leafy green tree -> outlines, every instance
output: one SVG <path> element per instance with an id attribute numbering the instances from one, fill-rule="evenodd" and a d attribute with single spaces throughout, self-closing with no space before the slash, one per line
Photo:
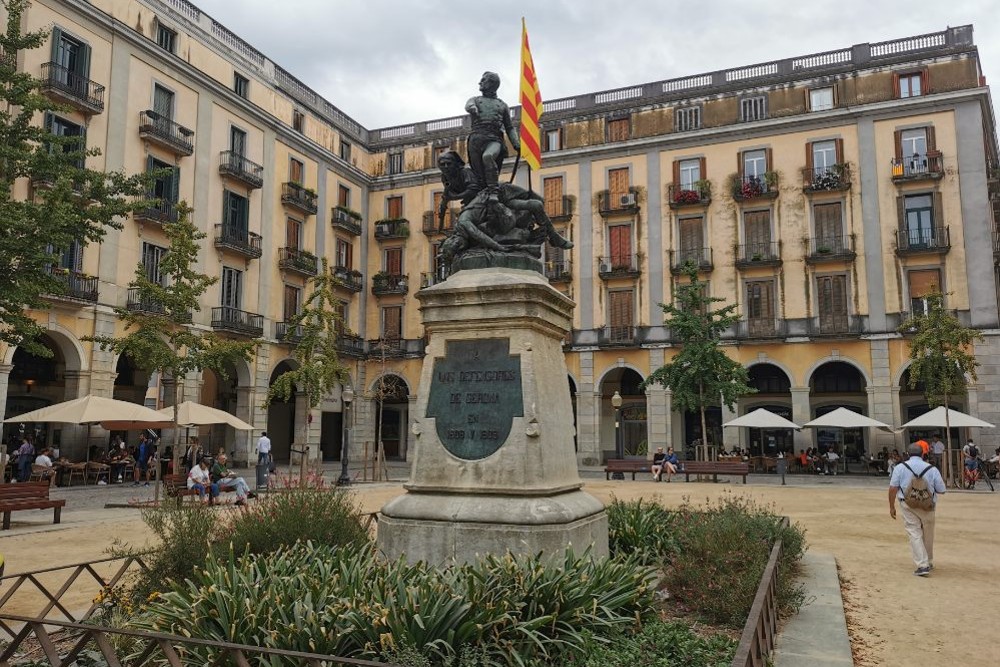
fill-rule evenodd
<path id="1" fill-rule="evenodd" d="M 7 17 L 6 29 L 0 36 L 0 343 L 22 347 L 34 355 L 51 356 L 51 351 L 35 339 L 42 331 L 29 312 L 49 306 L 42 294 L 64 294 L 68 284 L 52 274 L 53 265 L 58 265 L 60 252 L 74 245 L 100 242 L 108 228 L 122 228 L 121 218 L 144 204 L 140 199 L 147 189 L 146 175 L 127 176 L 118 172 L 106 173 L 84 167 L 86 159 L 100 154 L 96 148 L 87 149 L 85 136 L 61 136 L 53 133 L 47 115 L 64 109 L 40 93 L 41 81 L 16 69 L 17 53 L 42 47 L 49 33 L 43 31 L 22 33 L 22 22 L 29 0 L 0 0 Z M 31 194 L 25 198 L 25 188 L 30 180 Z"/>
<path id="2" fill-rule="evenodd" d="M 151 280 L 142 264 L 137 267 L 135 277 L 129 286 L 137 291 L 132 302 L 140 304 L 138 308 L 115 307 L 115 311 L 126 328 L 122 337 L 103 336 L 88 337 L 103 349 L 127 355 L 144 370 L 157 371 L 163 376 L 174 379 L 174 420 L 175 424 L 183 379 L 190 373 L 210 369 L 224 379 L 228 376 L 227 367 L 241 360 L 250 361 L 257 342 L 232 340 L 191 326 L 193 313 L 199 311 L 203 295 L 219 279 L 196 272 L 195 266 L 200 247 L 199 241 L 207 237 L 189 220 L 190 209 L 183 202 L 178 207 L 178 221 L 162 226 L 170 245 L 159 263 L 162 283 Z M 174 428 L 174 470 L 180 469 L 179 429 Z"/>
<path id="3" fill-rule="evenodd" d="M 914 390 L 922 382 L 928 403 L 933 406 L 943 405 L 947 410 L 952 399 L 963 396 L 967 388 L 967 378 L 977 379 L 976 367 L 980 366 L 972 351 L 974 343 L 983 339 L 983 334 L 977 330 L 964 327 L 957 318 L 944 308 L 944 295 L 937 291 L 926 296 L 927 306 L 926 313 L 910 316 L 897 330 L 907 336 L 910 348 L 909 387 Z M 946 477 L 951 478 L 951 459 L 952 445 L 949 419 L 946 412 Z"/>
<path id="4" fill-rule="evenodd" d="M 721 403 L 731 410 L 740 396 L 757 392 L 748 383 L 748 371 L 741 364 L 727 356 L 719 345 L 722 333 L 738 321 L 735 303 L 714 309 L 712 305 L 725 300 L 707 295 L 707 283 L 699 280 L 696 266 L 690 262 L 684 268 L 689 281 L 677 287 L 674 303 L 660 304 L 673 337 L 681 344 L 680 352 L 646 379 L 642 387 L 658 384 L 671 389 L 673 404 L 684 411 L 697 411 L 700 415 L 702 444 L 709 444 L 705 413 L 706 407 Z"/>
<path id="5" fill-rule="evenodd" d="M 265 407 L 275 400 L 288 401 L 296 391 L 304 394 L 310 409 L 314 408 L 332 391 L 349 380 L 347 369 L 339 360 L 339 338 L 343 328 L 343 322 L 339 315 L 339 301 L 334 291 L 336 280 L 329 268 L 327 259 L 323 258 L 320 272 L 311 281 L 312 291 L 300 311 L 288 321 L 285 337 L 290 342 L 293 337 L 299 340 L 291 352 L 297 367 L 280 375 L 270 386 L 265 403 Z"/>

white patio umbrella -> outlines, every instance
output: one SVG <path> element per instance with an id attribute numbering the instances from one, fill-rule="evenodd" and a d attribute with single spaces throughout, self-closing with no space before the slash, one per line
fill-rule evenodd
<path id="1" fill-rule="evenodd" d="M 254 426 L 224 411 L 191 401 L 186 401 L 177 405 L 177 426 L 186 426 L 225 424 L 239 430 L 253 430 Z M 168 406 L 156 412 L 162 418 L 172 422 L 174 417 L 174 406 Z"/>
<path id="2" fill-rule="evenodd" d="M 722 427 L 741 427 L 771 429 L 801 429 L 802 427 L 787 419 L 763 408 L 759 408 L 731 421 L 724 423 Z"/>
<path id="3" fill-rule="evenodd" d="M 163 421 L 163 416 L 158 412 L 139 404 L 108 398 L 89 395 L 80 398 L 40 408 L 5 420 L 8 423 L 31 422 L 51 422 L 81 424 L 92 424 L 107 421 L 120 421 L 136 423 L 144 427 L 146 423 Z"/>
<path id="4" fill-rule="evenodd" d="M 842 407 L 840 407 L 824 415 L 806 423 L 803 427 L 848 428 L 866 428 L 870 427 L 891 430 L 889 425 L 856 412 Z"/>
<path id="5" fill-rule="evenodd" d="M 995 425 L 950 408 L 946 410 L 944 406 L 940 406 L 904 424 L 901 428 L 922 428 L 937 427 L 946 428 L 950 427 L 961 428 L 993 428 Z"/>

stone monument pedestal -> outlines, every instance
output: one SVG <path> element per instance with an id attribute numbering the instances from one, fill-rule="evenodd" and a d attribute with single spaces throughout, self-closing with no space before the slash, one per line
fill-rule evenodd
<path id="1" fill-rule="evenodd" d="M 538 272 L 524 270 L 491 268 L 460 271 L 444 282 L 418 292 L 428 342 L 412 429 L 416 439 L 408 492 L 384 505 L 378 525 L 378 546 L 390 559 L 403 555 L 412 562 L 421 560 L 438 565 L 469 562 L 486 553 L 562 553 L 570 544 L 578 553 L 591 546 L 595 557 L 608 556 L 607 520 L 602 502 L 581 490 L 573 444 L 573 418 L 562 341 L 571 324 L 573 302 L 552 288 Z"/>

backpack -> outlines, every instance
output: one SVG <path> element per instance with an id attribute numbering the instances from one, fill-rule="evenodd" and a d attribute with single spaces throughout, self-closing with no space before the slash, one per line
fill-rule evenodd
<path id="1" fill-rule="evenodd" d="M 931 510 L 934 508 L 933 499 L 933 494 L 924 476 L 933 466 L 928 465 L 918 474 L 913 471 L 906 462 L 900 463 L 909 470 L 914 476 L 909 485 L 904 491 L 903 496 L 903 502 L 909 507 L 913 509 Z"/>
<path id="2" fill-rule="evenodd" d="M 968 457 L 976 460 L 979 456 L 978 448 L 973 444 L 969 442 L 968 449 Z"/>

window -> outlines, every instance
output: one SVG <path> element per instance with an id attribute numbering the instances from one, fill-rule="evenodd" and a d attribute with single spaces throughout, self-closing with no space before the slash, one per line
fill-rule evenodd
<path id="1" fill-rule="evenodd" d="M 55 153 L 60 149 L 65 154 L 79 154 L 72 163 L 79 168 L 84 168 L 86 156 L 82 153 L 86 150 L 86 131 L 84 127 L 61 118 L 50 113 L 46 112 L 44 119 L 45 129 L 49 133 L 58 137 L 77 137 L 77 141 L 68 141 L 58 146 L 51 144 L 48 149 L 50 153 Z"/>
<path id="2" fill-rule="evenodd" d="M 174 93 L 168 89 L 158 84 L 154 84 L 153 97 L 153 111 L 160 119 L 169 120 L 173 120 L 174 108 Z"/>
<path id="3" fill-rule="evenodd" d="M 333 304 L 334 313 L 336 318 L 335 327 L 339 336 L 346 331 L 350 331 L 348 324 L 348 318 L 349 310 L 347 302 L 338 300 Z"/>
<path id="4" fill-rule="evenodd" d="M 562 135 L 560 129 L 553 129 L 545 131 L 545 151 L 554 151 L 562 149 Z"/>
<path id="5" fill-rule="evenodd" d="M 179 168 L 158 160 L 151 156 L 147 156 L 147 162 L 146 169 L 147 173 L 156 173 L 152 185 L 152 189 L 149 198 L 158 200 L 163 208 L 171 208 L 179 202 Z"/>
<path id="6" fill-rule="evenodd" d="M 617 168 L 608 170 L 608 182 L 611 201 L 610 202 L 612 208 L 618 208 L 622 206 L 623 202 L 623 197 L 629 195 L 630 189 L 629 168 Z"/>
<path id="7" fill-rule="evenodd" d="M 905 130 L 901 132 L 900 137 L 902 157 L 917 157 L 926 155 L 927 151 L 927 135 L 926 128 L 918 128 Z"/>
<path id="8" fill-rule="evenodd" d="M 171 53 L 176 53 L 177 32 L 161 24 L 157 24 L 157 39 L 156 39 L 158 46 Z"/>
<path id="9" fill-rule="evenodd" d="M 338 238 L 336 241 L 336 267 L 349 270 L 353 269 L 353 245 L 346 241 Z"/>
<path id="10" fill-rule="evenodd" d="M 909 270 L 907 277 L 912 315 L 927 315 L 929 306 L 927 296 L 933 293 L 941 293 L 940 269 Z"/>
<path id="11" fill-rule="evenodd" d="M 744 260 L 756 261 L 773 258 L 774 254 L 772 249 L 771 236 L 770 211 L 749 211 L 744 213 L 744 233 L 745 247 Z"/>
<path id="12" fill-rule="evenodd" d="M 399 174 L 403 173 L 403 153 L 391 153 L 387 155 L 388 173 L 391 175 Z"/>
<path id="13" fill-rule="evenodd" d="M 619 119 L 610 119 L 607 123 L 607 138 L 608 142 L 627 141 L 630 137 L 630 118 L 621 118 Z"/>
<path id="14" fill-rule="evenodd" d="M 614 270 L 620 269 L 631 270 L 633 257 L 632 248 L 632 225 L 617 225 L 609 227 L 609 254 L 611 262 L 611 269 Z"/>
<path id="15" fill-rule="evenodd" d="M 141 262 L 145 272 L 145 276 L 150 282 L 161 285 L 165 283 L 164 277 L 161 272 L 160 265 L 161 261 L 167 250 L 166 248 L 143 242 Z"/>
<path id="16" fill-rule="evenodd" d="M 704 221 L 702 216 L 678 219 L 678 260 L 675 265 L 679 266 L 689 261 L 700 264 L 703 259 L 702 255 L 704 246 Z"/>
<path id="17" fill-rule="evenodd" d="M 249 202 L 247 198 L 231 191 L 225 190 L 223 198 L 224 209 L 223 212 L 223 223 L 226 232 L 239 238 L 243 238 L 247 235 L 249 212 Z"/>
<path id="18" fill-rule="evenodd" d="M 819 141 L 811 143 L 811 156 L 813 169 L 817 171 L 822 170 L 824 173 L 833 167 L 838 162 L 837 155 L 837 142 L 833 140 L 827 141 Z"/>
<path id="19" fill-rule="evenodd" d="M 403 217 L 403 200 L 402 196 L 391 196 L 386 198 L 386 211 L 387 219 L 393 220 L 402 219 Z"/>
<path id="20" fill-rule="evenodd" d="M 390 339 L 397 340 L 402 338 L 402 305 L 396 305 L 394 306 L 386 306 L 381 308 L 381 337 L 384 339 Z"/>
<path id="21" fill-rule="evenodd" d="M 247 136 L 247 132 L 231 126 L 230 135 L 230 150 L 235 156 L 245 157 L 246 153 Z"/>
<path id="22" fill-rule="evenodd" d="M 817 300 L 820 332 L 837 332 L 846 331 L 848 327 L 847 277 L 843 275 L 817 277 Z"/>
<path id="23" fill-rule="evenodd" d="M 234 81 L 233 88 L 237 95 L 248 100 L 249 94 L 249 88 L 250 82 L 248 78 L 234 72 Z"/>
<path id="24" fill-rule="evenodd" d="M 822 111 L 834 108 L 834 92 L 832 87 L 814 89 L 809 91 L 810 107 L 810 111 Z"/>
<path id="25" fill-rule="evenodd" d="M 615 290 L 608 293 L 608 305 L 609 338 L 611 342 L 629 342 L 633 339 L 635 322 L 634 315 L 634 290 Z"/>
<path id="26" fill-rule="evenodd" d="M 912 73 L 898 74 L 896 80 L 897 94 L 899 98 L 904 98 L 917 97 L 924 94 L 924 76 L 922 72 L 916 72 Z"/>
<path id="27" fill-rule="evenodd" d="M 905 249 L 916 249 L 934 247 L 935 243 L 934 208 L 934 198 L 930 194 L 904 196 L 904 215 L 903 228 Z"/>
<path id="28" fill-rule="evenodd" d="M 813 212 L 816 242 L 816 250 L 821 253 L 825 247 L 826 252 L 839 252 L 844 250 L 842 214 L 842 202 L 833 202 L 813 205 Z"/>
<path id="29" fill-rule="evenodd" d="M 50 245 L 47 247 L 46 252 L 50 255 L 59 255 L 58 268 L 67 269 L 73 271 L 80 271 L 82 268 L 82 246 L 81 242 L 77 240 L 73 240 L 65 250 L 59 250 Z"/>
<path id="30" fill-rule="evenodd" d="M 302 184 L 304 177 L 304 163 L 295 158 L 289 158 L 289 164 L 288 177 L 290 182 L 298 184 Z"/>
<path id="31" fill-rule="evenodd" d="M 767 118 L 767 96 L 762 96 L 740 99 L 740 121 L 746 122 L 762 120 Z"/>
<path id="32" fill-rule="evenodd" d="M 81 41 L 67 35 L 58 27 L 52 27 L 52 44 L 51 59 L 54 66 L 49 73 L 49 77 L 73 91 L 82 94 L 87 94 L 85 79 L 89 78 L 90 52 L 90 47 Z"/>
<path id="33" fill-rule="evenodd" d="M 692 159 L 681 160 L 677 162 L 678 178 L 681 190 L 697 190 L 696 183 L 702 178 L 701 171 L 701 166 L 702 160 L 698 158 Z"/>
<path id="34" fill-rule="evenodd" d="M 766 281 L 747 281 L 746 286 L 746 309 L 747 319 L 752 322 L 757 321 L 759 327 L 769 323 L 773 330 L 775 313 L 774 306 L 774 281 L 768 280 Z"/>
<path id="35" fill-rule="evenodd" d="M 350 207 L 351 196 L 351 192 L 349 188 L 343 185 L 338 185 L 338 206 L 346 208 Z"/>
<path id="36" fill-rule="evenodd" d="M 434 273 L 435 282 L 442 281 L 447 278 L 447 266 L 441 254 L 441 242 L 432 244 L 432 269 Z"/>
<path id="37" fill-rule="evenodd" d="M 291 249 L 298 250 L 302 248 L 302 222 L 294 218 L 287 218 L 286 223 L 286 247 Z"/>
<path id="38" fill-rule="evenodd" d="M 564 215 L 563 198 L 564 194 L 563 181 L 563 177 L 547 177 L 542 179 L 545 212 L 550 217 L 556 217 Z"/>
<path id="39" fill-rule="evenodd" d="M 383 253 L 383 270 L 388 274 L 392 276 L 398 276 L 403 275 L 403 248 L 399 247 L 385 249 Z"/>
<path id="40" fill-rule="evenodd" d="M 760 149 L 746 151 L 742 153 L 743 176 L 744 180 L 751 178 L 763 179 L 765 174 L 768 169 L 768 153 L 767 149 Z"/>
<path id="41" fill-rule="evenodd" d="M 295 316 L 299 314 L 301 301 L 301 289 L 290 285 L 285 285 L 283 295 L 283 320 L 287 322 Z"/>
<path id="42" fill-rule="evenodd" d="M 304 132 L 304 127 L 305 117 L 303 113 L 297 110 L 293 110 L 292 126 L 294 130 L 301 133 Z"/>
<path id="43" fill-rule="evenodd" d="M 341 138 L 339 155 L 341 159 L 342 159 L 350 163 L 351 159 L 352 144 L 342 139 Z"/>
<path id="44" fill-rule="evenodd" d="M 675 126 L 675 131 L 681 132 L 686 131 L 696 130 L 701 128 L 701 106 L 685 107 L 676 109 L 674 114 Z"/>
<path id="45" fill-rule="evenodd" d="M 223 267 L 221 279 L 221 306 L 236 309 L 241 309 L 242 297 L 242 284 L 243 272 L 238 270 L 227 267 Z"/>

